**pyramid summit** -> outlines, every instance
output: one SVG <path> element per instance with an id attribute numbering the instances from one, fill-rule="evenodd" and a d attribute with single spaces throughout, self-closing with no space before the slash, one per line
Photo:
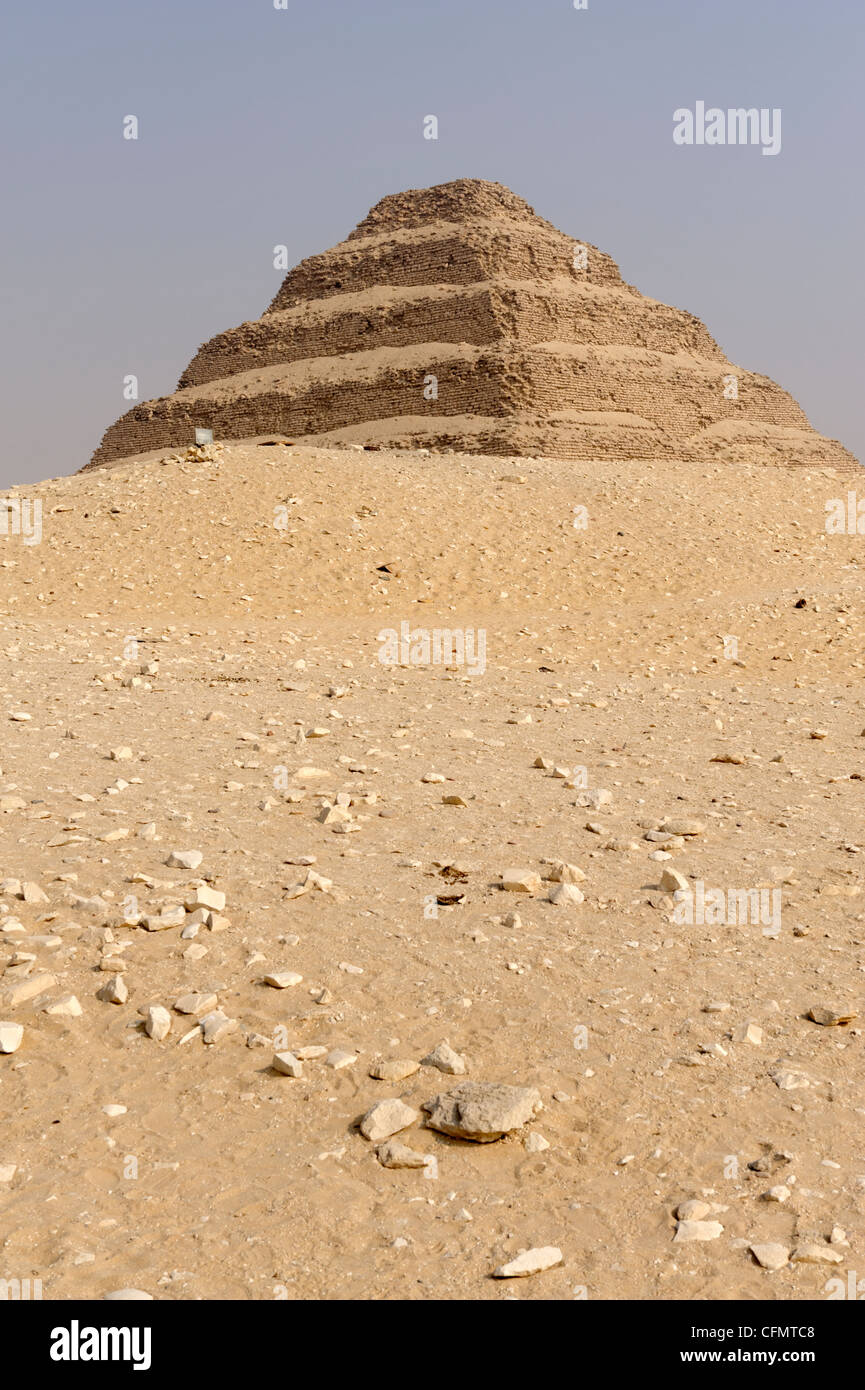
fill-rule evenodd
<path id="1" fill-rule="evenodd" d="M 643 295 L 624 281 L 612 257 L 557 230 L 508 188 L 485 180 L 463 179 L 383 197 L 343 242 L 291 269 L 264 315 L 219 334 L 202 346 L 182 375 L 175 394 L 138 404 L 109 428 L 88 467 L 99 467 L 142 452 L 190 445 L 197 427 L 211 428 L 219 440 L 277 434 L 310 443 L 578 459 L 616 460 L 649 458 L 821 466 L 854 471 L 858 462 L 841 444 L 817 434 L 793 398 L 766 377 L 732 365 L 698 318 Z"/>

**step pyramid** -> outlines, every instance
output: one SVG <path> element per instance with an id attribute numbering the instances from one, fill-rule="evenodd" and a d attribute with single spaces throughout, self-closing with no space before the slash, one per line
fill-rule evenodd
<path id="1" fill-rule="evenodd" d="M 624 281 L 610 256 L 557 230 L 510 190 L 497 183 L 462 178 L 443 185 L 391 195 L 380 200 L 345 241 L 291 269 L 263 317 L 222 333 L 200 347 L 172 395 L 138 404 L 108 429 L 88 468 L 147 451 L 189 446 L 199 425 L 225 440 L 277 435 L 308 443 L 601 460 L 652 458 L 824 466 L 852 472 L 859 464 L 843 446 L 816 433 L 795 400 L 767 377 L 733 366 L 697 317 L 644 296 Z"/>

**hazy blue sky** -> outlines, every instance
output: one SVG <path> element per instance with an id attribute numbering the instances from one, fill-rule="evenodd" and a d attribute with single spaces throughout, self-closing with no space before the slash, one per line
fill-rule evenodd
<path id="1" fill-rule="evenodd" d="M 592 0 L 583 12 L 567 0 L 288 0 L 285 11 L 264 0 L 32 0 L 7 10 L 0 31 L 0 118 L 2 122 L 2 486 L 72 472 L 85 463 L 107 426 L 124 410 L 123 377 L 136 373 L 142 399 L 169 393 L 200 343 L 216 332 L 261 314 L 282 278 L 272 265 L 272 246 L 287 243 L 292 263 L 341 240 L 383 194 L 466 176 L 501 180 L 565 232 L 606 249 L 642 292 L 698 314 L 735 363 L 771 375 L 798 398 L 815 426 L 865 458 L 863 402 L 863 83 L 863 0 Z M 702 101 L 718 107 L 781 107 L 783 145 L 774 159 L 751 147 L 679 147 L 673 144 L 673 111 Z M 438 142 L 422 139 L 426 114 L 440 118 Z M 140 139 L 122 139 L 123 117 L 138 116 Z"/>

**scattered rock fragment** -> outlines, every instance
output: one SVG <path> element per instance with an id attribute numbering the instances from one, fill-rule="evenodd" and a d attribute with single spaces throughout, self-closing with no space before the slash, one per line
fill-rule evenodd
<path id="1" fill-rule="evenodd" d="M 414 1150 L 399 1140 L 390 1139 L 377 1147 L 376 1155 L 382 1166 L 390 1168 L 410 1168 L 417 1169 L 426 1167 L 430 1156 L 424 1153 Z"/>
<path id="2" fill-rule="evenodd" d="M 22 1025 L 17 1022 L 0 1022 L 0 1054 L 13 1054 L 19 1047 L 22 1041 L 24 1030 Z"/>
<path id="3" fill-rule="evenodd" d="M 283 885 L 287 900 L 292 900 L 315 890 L 328 893 L 332 888 L 332 881 L 318 874 L 313 869 L 309 869 L 297 882 Z"/>
<path id="4" fill-rule="evenodd" d="M 199 1018 L 217 1007 L 217 997 L 215 993 L 205 992 L 191 992 L 179 998 L 173 1006 L 176 1012 L 186 1015 L 193 1015 Z"/>
<path id="5" fill-rule="evenodd" d="M 736 1026 L 732 1031 L 731 1038 L 734 1043 L 748 1043 L 753 1046 L 761 1046 L 763 1042 L 763 1029 L 753 1022 L 747 1022 Z"/>
<path id="6" fill-rule="evenodd" d="M 325 1065 L 332 1069 L 337 1070 L 343 1069 L 354 1064 L 358 1060 L 357 1054 L 344 1049 L 334 1049 L 325 1057 Z"/>
<path id="7" fill-rule="evenodd" d="M 412 1059 L 380 1059 L 373 1063 L 369 1069 L 368 1075 L 374 1079 L 391 1082 L 398 1082 L 416 1073 L 420 1068 L 420 1063 Z"/>
<path id="8" fill-rule="evenodd" d="M 542 1135 L 538 1132 L 532 1131 L 527 1136 L 524 1143 L 524 1148 L 528 1153 L 533 1154 L 545 1151 L 550 1147 L 549 1141 Z"/>
<path id="9" fill-rule="evenodd" d="M 541 880 L 538 873 L 529 869 L 517 868 L 506 869 L 502 876 L 502 889 L 507 892 L 522 893 L 532 893 L 539 892 L 541 888 Z"/>
<path id="10" fill-rule="evenodd" d="M 148 1005 L 144 1011 L 144 1024 L 147 1035 L 157 1041 L 161 1041 L 169 1034 L 171 1027 L 171 1016 L 168 1010 L 159 1005 Z"/>
<path id="11" fill-rule="evenodd" d="M 362 1118 L 359 1131 L 372 1143 L 378 1143 L 390 1138 L 396 1133 L 415 1123 L 420 1117 L 418 1112 L 397 1098 L 382 1100 L 373 1105 Z"/>
<path id="12" fill-rule="evenodd" d="M 576 798 L 576 807 L 598 810 L 605 806 L 610 805 L 612 801 L 612 794 L 608 789 L 599 788 L 581 791 Z"/>
<path id="13" fill-rule="evenodd" d="M 303 980 L 303 976 L 297 972 L 287 971 L 267 974 L 261 978 L 264 984 L 280 990 L 292 987 L 300 984 Z"/>
<path id="14" fill-rule="evenodd" d="M 6 995 L 6 1003 L 11 1007 L 16 1007 L 35 998 L 51 989 L 56 988 L 57 980 L 53 974 L 46 972 L 38 972 L 21 980 L 10 989 Z"/>
<path id="15" fill-rule="evenodd" d="M 83 1009 L 75 994 L 67 993 L 45 1007 L 44 1012 L 50 1016 L 71 1018 L 83 1016 Z"/>
<path id="16" fill-rule="evenodd" d="M 183 851 L 176 850 L 171 853 L 166 861 L 167 867 L 176 867 L 184 869 L 193 870 L 200 866 L 203 860 L 203 854 L 197 850 Z"/>
<path id="17" fill-rule="evenodd" d="M 791 1262 L 818 1264 L 837 1264 L 843 1262 L 843 1255 L 838 1251 L 828 1246 L 822 1246 L 815 1244 L 803 1244 L 795 1249 L 790 1257 Z"/>
<path id="18" fill-rule="evenodd" d="M 221 1009 L 215 1009 L 204 1015 L 199 1021 L 204 1044 L 211 1045 L 238 1030 L 239 1024 L 237 1019 L 228 1017 Z"/>
<path id="19" fill-rule="evenodd" d="M 296 1055 L 289 1051 L 274 1052 L 271 1065 L 273 1069 L 283 1075 L 295 1078 L 301 1077 L 303 1073 L 303 1066 L 301 1061 Z"/>
<path id="20" fill-rule="evenodd" d="M 224 893 L 214 889 L 207 884 L 197 886 L 194 892 L 186 901 L 186 906 L 190 913 L 201 907 L 213 912 L 222 912 L 226 904 L 226 897 Z"/>
<path id="21" fill-rule="evenodd" d="M 758 1158 L 749 1162 L 747 1166 L 749 1170 L 763 1174 L 773 1174 L 789 1164 L 793 1160 L 793 1155 L 785 1151 L 773 1152 L 768 1144 L 767 1151 Z"/>
<path id="22" fill-rule="evenodd" d="M 675 1215 L 679 1221 L 701 1221 L 709 1215 L 711 1209 L 708 1203 L 699 1199 L 688 1199 L 677 1206 Z"/>
<path id="23" fill-rule="evenodd" d="M 22 883 L 20 895 L 24 902 L 31 904 L 41 904 L 49 902 L 48 896 L 38 883 L 27 881 Z"/>
<path id="24" fill-rule="evenodd" d="M 676 836 L 693 837 L 705 834 L 706 826 L 701 820 L 691 818 L 667 817 L 662 823 L 660 828 L 663 832 Z"/>
<path id="25" fill-rule="evenodd" d="M 586 873 L 576 865 L 560 860 L 554 860 L 548 876 L 550 881 L 557 883 L 575 884 L 586 881 Z"/>
<path id="26" fill-rule="evenodd" d="M 74 910 L 89 913 L 105 913 L 108 909 L 108 903 L 102 896 L 98 895 L 86 898 L 74 893 L 70 893 L 70 905 Z"/>
<path id="27" fill-rule="evenodd" d="M 426 1056 L 422 1059 L 423 1065 L 434 1067 L 440 1071 L 452 1075 L 464 1075 L 467 1069 L 466 1060 L 451 1048 L 447 1041 L 443 1041 Z"/>
<path id="28" fill-rule="evenodd" d="M 660 875 L 659 886 L 663 891 L 674 892 L 679 891 L 690 892 L 690 886 L 688 880 L 683 874 L 672 868 L 665 867 Z"/>
<path id="29" fill-rule="evenodd" d="M 778 1242 L 751 1244 L 749 1248 L 757 1263 L 767 1270 L 774 1271 L 782 1269 L 789 1263 L 790 1255 L 788 1248 Z"/>
<path id="30" fill-rule="evenodd" d="M 562 882 L 554 885 L 549 893 L 547 901 L 553 905 L 561 907 L 577 906 L 585 901 L 584 895 L 575 884 L 568 882 Z"/>
<path id="31" fill-rule="evenodd" d="M 818 1005 L 810 1008 L 808 1012 L 808 1018 L 819 1025 L 827 1027 L 842 1026 L 854 1020 L 857 1016 L 856 1011 L 840 1010 L 824 1006 Z"/>
<path id="32" fill-rule="evenodd" d="M 540 1096 L 536 1089 L 495 1083 L 464 1082 L 452 1092 L 440 1094 L 423 1104 L 423 1109 L 428 1112 L 427 1126 L 456 1137 L 482 1143 L 492 1142 L 527 1123 L 543 1108 Z"/>
<path id="33" fill-rule="evenodd" d="M 718 1221 L 694 1220 L 680 1220 L 674 1238 L 675 1243 L 692 1242 L 704 1242 L 716 1239 L 723 1233 L 723 1226 Z"/>
<path id="34" fill-rule="evenodd" d="M 128 999 L 128 990 L 122 974 L 115 974 L 109 978 L 98 992 L 97 997 L 104 1002 L 119 1005 L 126 1003 Z"/>
<path id="35" fill-rule="evenodd" d="M 112 951 L 102 957 L 99 963 L 99 971 L 105 973 L 124 973 L 128 968 L 129 963 L 120 955 L 116 951 Z"/>
<path id="36" fill-rule="evenodd" d="M 556 1247 L 546 1246 L 531 1249 L 522 1253 L 514 1259 L 500 1266 L 492 1272 L 494 1278 L 504 1278 L 527 1277 L 554 1267 L 562 1263 L 563 1257 L 561 1250 Z"/>
<path id="37" fill-rule="evenodd" d="M 147 915 L 142 920 L 142 925 L 147 932 L 155 932 L 172 929 L 184 925 L 186 920 L 186 913 L 183 906 L 168 907 L 159 913 Z"/>
<path id="38" fill-rule="evenodd" d="M 814 1083 L 811 1077 L 806 1073 L 800 1070 L 784 1066 L 778 1066 L 770 1074 L 771 1080 L 782 1090 L 804 1089 L 811 1087 Z"/>

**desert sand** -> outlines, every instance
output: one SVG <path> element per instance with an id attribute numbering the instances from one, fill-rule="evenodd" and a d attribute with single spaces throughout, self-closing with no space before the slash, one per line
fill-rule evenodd
<path id="1" fill-rule="evenodd" d="M 41 1278 L 46 1299 L 97 1298 L 130 1286 L 159 1299 L 815 1299 L 864 1260 L 862 779 L 865 775 L 861 535 L 826 534 L 826 503 L 856 485 L 835 471 L 662 458 L 622 462 L 290 445 L 271 436 L 197 450 L 162 449 L 12 494 L 42 500 L 42 544 L 5 539 L 0 577 L 4 623 L 0 1026 L 12 1050 L 0 1056 L 2 1250 L 6 1276 Z M 541 1107 L 499 1139 L 481 1143 L 428 1128 L 424 1104 L 468 1081 L 535 1089 Z M 382 663 L 383 632 L 483 631 L 484 666 Z M 762 890 L 779 911 L 763 920 L 683 920 L 672 871 L 691 889 Z M 380 1100 L 397 1100 L 394 1141 L 421 1155 L 421 1167 L 392 1167 L 364 1117 Z M 550 1248 L 529 1278 L 492 1277 L 524 1251 Z M 455 1074 L 424 1060 L 445 1041 L 466 1066 Z"/>

